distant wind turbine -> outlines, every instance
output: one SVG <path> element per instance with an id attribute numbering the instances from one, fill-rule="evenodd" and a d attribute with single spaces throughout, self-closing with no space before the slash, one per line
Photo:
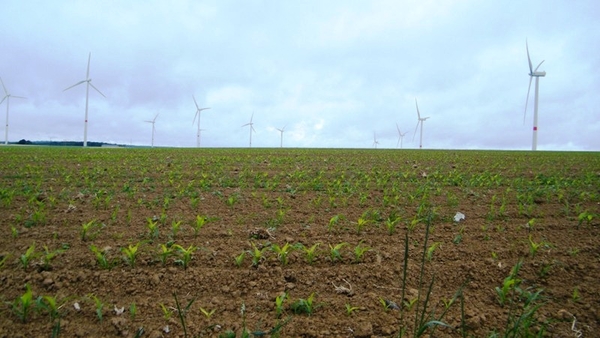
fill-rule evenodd
<path id="1" fill-rule="evenodd" d="M 201 141 L 201 133 L 200 125 L 201 113 L 203 110 L 207 110 L 210 109 L 209 107 L 205 108 L 200 108 L 198 105 L 196 100 L 194 96 L 193 97 L 196 108 L 197 108 L 193 123 L 194 124 L 196 117 L 198 118 L 197 131 L 197 147 L 200 147 Z"/>
<path id="2" fill-rule="evenodd" d="M 377 148 L 377 145 L 380 143 L 377 141 L 376 132 L 374 132 L 374 133 L 374 140 L 373 144 L 374 148 Z"/>
<path id="3" fill-rule="evenodd" d="M 154 119 L 152 120 L 147 120 L 144 122 L 151 123 L 152 125 L 152 138 L 151 144 L 152 148 L 154 145 L 154 140 L 155 126 L 155 122 L 159 114 L 157 113 Z"/>
<path id="4" fill-rule="evenodd" d="M 249 131 L 250 131 L 249 142 L 249 147 L 253 146 L 252 145 L 252 133 L 253 131 L 256 132 L 254 128 L 253 127 L 253 121 L 252 123 L 253 117 L 253 112 L 249 123 L 242 125 L 242 127 L 249 126 L 250 126 Z"/>
<path id="5" fill-rule="evenodd" d="M 279 128 L 275 128 L 280 132 L 280 147 L 282 147 L 283 134 L 285 129 L 285 125 L 284 127 L 280 129 Z"/>
<path id="6" fill-rule="evenodd" d="M 11 95 L 7 90 L 1 78 L 0 77 L 0 82 L 2 85 L 5 95 L 0 102 L 1 105 L 5 99 L 7 103 L 6 114 L 5 137 L 5 141 L 4 144 L 7 145 L 8 143 L 8 138 L 9 118 L 9 107 L 10 99 L 11 97 L 25 99 L 25 97 Z"/>
<path id="7" fill-rule="evenodd" d="M 422 144 L 423 128 L 423 124 L 425 120 L 429 119 L 429 117 L 426 117 L 422 118 L 420 114 L 418 106 L 417 100 L 415 97 L 416 108 L 418 115 L 418 123 L 417 123 L 413 137 L 413 141 L 416 134 L 417 129 L 419 126 L 420 124 L 420 139 L 419 148 L 422 148 Z"/>
<path id="8" fill-rule="evenodd" d="M 537 143 L 538 121 L 538 106 L 539 84 L 539 77 L 545 77 L 546 73 L 545 71 L 537 71 L 541 65 L 545 60 L 544 60 L 534 69 L 532 68 L 532 64 L 529 53 L 527 39 L 526 41 L 526 46 L 529 68 L 530 72 L 529 73 L 530 79 L 526 101 L 526 104 L 524 114 L 524 124 L 525 122 L 526 114 L 531 85 L 534 76 L 536 80 L 535 83 L 534 110 L 533 131 L 532 150 L 537 150 Z"/>
<path id="9" fill-rule="evenodd" d="M 403 133 L 401 132 L 399 127 L 397 123 L 396 122 L 397 129 L 399 136 L 397 144 L 397 148 L 399 144 L 401 149 L 402 149 L 403 145 L 402 146 L 403 141 L 403 137 L 407 134 L 407 132 Z"/>
<path id="10" fill-rule="evenodd" d="M 83 146 L 86 147 L 87 145 L 87 137 L 88 117 L 88 113 L 89 91 L 90 86 L 94 89 L 104 97 L 106 96 L 101 92 L 91 83 L 92 79 L 89 76 L 90 65 L 91 55 L 91 51 L 89 54 L 86 76 L 86 79 L 79 82 L 63 90 L 64 91 L 68 90 L 72 88 L 81 84 L 86 83 L 86 99 L 85 112 L 84 135 L 84 141 Z"/>

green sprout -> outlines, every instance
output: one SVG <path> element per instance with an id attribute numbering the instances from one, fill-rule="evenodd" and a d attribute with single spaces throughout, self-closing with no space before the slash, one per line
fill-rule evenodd
<path id="1" fill-rule="evenodd" d="M 102 322 L 103 320 L 103 312 L 104 304 L 96 295 L 92 294 L 91 294 L 87 296 L 90 299 L 94 302 L 96 315 L 99 321 Z"/>
<path id="2" fill-rule="evenodd" d="M 294 302 L 290 305 L 290 309 L 296 314 L 304 314 L 311 315 L 314 311 L 316 308 L 314 301 L 315 293 L 313 293 L 306 299 L 299 299 Z"/>
<path id="3" fill-rule="evenodd" d="M 439 242 L 434 242 L 427 250 L 427 254 L 426 254 L 428 262 L 429 261 L 431 261 L 433 257 L 433 254 L 436 249 L 441 243 Z"/>
<path id="4" fill-rule="evenodd" d="M 192 226 L 194 230 L 194 235 L 196 238 L 199 232 L 204 226 L 208 221 L 208 218 L 205 216 L 197 215 L 195 219 L 195 222 Z"/>
<path id="5" fill-rule="evenodd" d="M 94 228 L 98 227 L 99 225 L 96 221 L 95 219 L 83 224 L 80 233 L 80 237 L 82 241 L 86 241 L 93 238 L 98 233 L 90 234 L 90 231 Z"/>
<path id="6" fill-rule="evenodd" d="M 287 292 L 283 292 L 285 293 L 278 295 L 275 300 L 276 306 L 276 314 L 277 318 L 280 318 L 283 313 L 283 305 L 287 297 Z"/>
<path id="7" fill-rule="evenodd" d="M 331 244 L 329 245 L 330 249 L 330 258 L 332 263 L 342 259 L 342 258 L 340 250 L 345 246 L 349 244 L 344 242 L 343 243 L 339 243 L 335 245 L 332 246 Z"/>
<path id="8" fill-rule="evenodd" d="M 201 307 L 200 306 L 200 311 L 206 316 L 209 321 L 212 316 L 216 311 L 216 309 L 213 309 L 209 311 Z"/>
<path id="9" fill-rule="evenodd" d="M 96 247 L 97 246 L 91 245 L 90 246 L 90 250 L 95 254 L 96 260 L 99 266 L 103 269 L 110 269 L 114 266 L 115 262 L 107 258 L 105 250 L 101 250 Z"/>
<path id="10" fill-rule="evenodd" d="M 24 323 L 26 322 L 30 314 L 31 308 L 34 302 L 33 299 L 33 294 L 29 284 L 25 284 L 26 292 L 22 295 L 18 297 L 12 302 L 11 306 L 11 310 L 13 314 L 14 314 Z"/>
<path id="11" fill-rule="evenodd" d="M 345 304 L 346 314 L 347 316 L 351 316 L 353 313 L 355 311 L 361 309 L 358 307 L 354 307 L 347 303 Z"/>
<path id="12" fill-rule="evenodd" d="M 35 251 L 35 243 L 34 241 L 29 247 L 24 254 L 23 254 L 19 257 L 19 261 L 24 269 L 26 269 L 31 261 L 32 260 L 38 256 L 38 255 Z"/>
<path id="13" fill-rule="evenodd" d="M 257 267 L 264 258 L 264 250 L 268 249 L 266 248 L 268 247 L 262 247 L 264 248 L 260 249 L 253 243 L 251 243 L 252 247 L 253 248 L 251 252 L 252 256 L 252 266 Z"/>
<path id="14" fill-rule="evenodd" d="M 133 268 L 135 265 L 139 246 L 144 242 L 138 242 L 138 243 L 134 245 L 130 244 L 126 247 L 125 247 L 120 250 L 125 254 L 124 258 L 125 262 Z"/>
<path id="15" fill-rule="evenodd" d="M 180 229 L 180 227 L 182 223 L 182 221 L 172 221 L 171 228 L 171 234 L 173 239 L 175 239 L 175 238 L 178 233 Z"/>
<path id="16" fill-rule="evenodd" d="M 192 245 L 191 245 L 186 249 L 183 247 L 179 245 L 175 244 L 174 246 L 173 244 L 173 249 L 177 250 L 177 251 L 180 255 L 180 259 L 176 260 L 175 262 L 182 265 L 186 270 L 192 257 L 192 253 L 198 249 L 199 248 Z"/>
<path id="17" fill-rule="evenodd" d="M 315 243 L 310 247 L 306 247 L 302 246 L 302 248 L 304 251 L 306 255 L 306 260 L 309 265 L 312 265 L 316 257 L 317 252 L 316 251 L 317 247 L 322 243 Z"/>
<path id="18" fill-rule="evenodd" d="M 290 252 L 292 248 L 289 244 L 290 243 L 286 243 L 285 245 L 280 247 L 279 245 L 272 245 L 272 250 L 276 252 L 277 256 L 281 263 L 284 266 L 288 264 L 288 255 Z"/>
<path id="19" fill-rule="evenodd" d="M 158 221 L 156 221 L 152 218 L 147 218 L 147 224 L 146 226 L 148 230 L 148 234 L 150 239 L 153 240 L 158 238 L 159 236 L 159 232 Z"/>
<path id="20" fill-rule="evenodd" d="M 361 262 L 365 253 L 371 250 L 371 248 L 367 246 L 363 246 L 362 241 L 354 248 L 353 253 L 354 251 L 354 259 L 355 263 L 357 263 Z"/>
<path id="21" fill-rule="evenodd" d="M 168 243 L 166 244 L 160 244 L 159 247 L 159 258 L 163 266 L 166 265 L 167 258 L 173 254 L 172 244 Z"/>
<path id="22" fill-rule="evenodd" d="M 239 268 L 243 263 L 245 257 L 246 251 L 242 251 L 241 253 L 234 258 L 235 265 Z"/>

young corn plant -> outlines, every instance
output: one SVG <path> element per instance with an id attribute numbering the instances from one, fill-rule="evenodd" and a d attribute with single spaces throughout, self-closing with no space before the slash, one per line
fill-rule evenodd
<path id="1" fill-rule="evenodd" d="M 30 315 L 30 313 L 34 304 L 33 294 L 31 288 L 29 284 L 25 284 L 26 290 L 24 294 L 16 298 L 11 304 L 11 312 L 15 315 L 24 323 L 26 322 Z"/>
<path id="2" fill-rule="evenodd" d="M 83 224 L 82 225 L 80 233 L 80 237 L 82 241 L 87 241 L 94 238 L 98 234 L 99 230 L 96 231 L 92 233 L 92 230 L 95 229 L 99 228 L 100 225 L 97 223 L 95 219 Z"/>
<path id="3" fill-rule="evenodd" d="M 299 299 L 294 302 L 290 304 L 290 308 L 294 314 L 303 314 L 312 315 L 315 310 L 317 306 L 314 302 L 315 293 L 312 293 L 308 298 L 304 299 Z"/>
<path id="4" fill-rule="evenodd" d="M 281 246 L 275 244 L 271 246 L 272 250 L 277 254 L 277 257 L 282 265 L 284 266 L 288 264 L 288 256 L 291 251 L 294 248 L 288 244 L 290 243 L 286 243 L 285 245 Z"/>
<path id="5" fill-rule="evenodd" d="M 54 260 L 57 256 L 65 251 L 68 247 L 61 249 L 50 251 L 47 246 L 44 246 L 44 251 L 42 254 L 42 269 L 47 271 L 52 269 L 51 264 L 52 260 Z"/>
<path id="6" fill-rule="evenodd" d="M 367 246 L 362 246 L 362 241 L 354 248 L 353 253 L 354 251 L 354 261 L 355 263 L 359 263 L 362 262 L 364 254 L 367 252 L 372 250 L 371 248 Z"/>
<path id="7" fill-rule="evenodd" d="M 138 254 L 138 250 L 140 246 L 143 242 L 139 242 L 134 245 L 130 244 L 129 243 L 128 247 L 121 248 L 121 251 L 124 255 L 123 259 L 127 264 L 133 268 L 135 267 L 136 259 Z"/>
<path id="8" fill-rule="evenodd" d="M 355 224 L 357 232 L 357 234 L 361 234 L 361 233 L 367 225 L 369 222 L 370 221 L 362 216 L 361 217 L 360 216 Z"/>
<path id="9" fill-rule="evenodd" d="M 216 309 L 209 310 L 203 309 L 205 308 L 200 307 L 200 310 L 203 315 L 208 319 L 209 319 L 209 321 L 212 316 L 216 311 Z"/>
<path id="10" fill-rule="evenodd" d="M 343 242 L 335 245 L 333 245 L 329 244 L 330 252 L 330 258 L 332 263 L 334 263 L 337 261 L 341 261 L 342 259 L 341 250 L 343 247 L 348 245 L 348 243 Z"/>
<path id="11" fill-rule="evenodd" d="M 35 242 L 29 246 L 29 247 L 24 254 L 23 254 L 19 257 L 19 261 L 24 270 L 28 268 L 30 262 L 38 256 L 39 256 L 39 254 L 35 252 Z"/>
<path id="12" fill-rule="evenodd" d="M 276 317 L 279 319 L 283 313 L 284 312 L 284 308 L 283 305 L 288 296 L 287 292 L 283 292 L 285 293 L 278 295 L 275 300 L 276 309 Z"/>
<path id="13" fill-rule="evenodd" d="M 179 259 L 175 261 L 178 264 L 182 265 L 184 269 L 185 270 L 186 270 L 188 266 L 190 261 L 191 261 L 193 252 L 197 250 L 199 248 L 198 247 L 191 245 L 187 248 L 187 249 L 179 245 L 175 244 L 174 246 L 173 244 L 173 249 L 177 251 L 179 253 L 180 257 Z"/>
<path id="14" fill-rule="evenodd" d="M 361 309 L 358 307 L 354 307 L 347 303 L 345 304 L 346 314 L 347 316 L 351 316 L 354 312 L 355 311 Z"/>
<path id="15" fill-rule="evenodd" d="M 61 314 L 60 311 L 67 302 L 69 298 L 65 298 L 60 300 L 60 301 L 55 298 L 57 297 L 45 295 L 47 296 L 39 296 L 36 300 L 36 309 L 47 312 L 50 317 L 51 321 L 53 321 L 60 318 Z"/>
<path id="16" fill-rule="evenodd" d="M 188 334 L 187 335 L 186 317 L 188 312 L 195 300 L 195 298 L 192 298 L 188 303 L 185 308 L 181 307 L 178 299 L 176 293 L 172 293 L 176 303 L 177 312 L 184 331 L 184 337 L 186 337 L 187 338 Z"/>
<path id="17" fill-rule="evenodd" d="M 400 222 L 402 218 L 398 217 L 395 213 L 393 213 L 385 220 L 385 224 L 388 234 L 390 235 L 394 234 L 397 226 Z"/>
<path id="18" fill-rule="evenodd" d="M 427 257 L 427 261 L 431 261 L 433 258 L 433 254 L 435 250 L 439 247 L 441 243 L 439 242 L 434 242 L 431 246 L 427 248 L 427 252 L 426 257 Z"/>
<path id="19" fill-rule="evenodd" d="M 340 221 L 343 216 L 339 215 L 335 215 L 329 220 L 328 227 L 328 232 L 332 232 L 338 225 Z"/>
<path id="20" fill-rule="evenodd" d="M 192 226 L 194 230 L 194 235 L 196 238 L 198 234 L 201 229 L 205 226 L 208 221 L 208 217 L 200 215 L 197 215 L 195 219 L 195 221 L 192 225 Z"/>
<path id="21" fill-rule="evenodd" d="M 172 239 L 175 239 L 180 230 L 180 229 L 182 222 L 183 221 L 172 221 L 171 228 L 171 235 Z"/>
<path id="22" fill-rule="evenodd" d="M 252 252 L 251 250 L 252 258 L 252 266 L 257 268 L 259 264 L 265 259 L 264 255 L 264 251 L 269 247 L 264 247 L 260 249 L 253 243 L 251 243 L 252 247 Z"/>
<path id="23" fill-rule="evenodd" d="M 147 218 L 147 222 L 146 226 L 148 230 L 148 235 L 151 241 L 158 239 L 159 235 L 159 230 L 158 221 L 151 217 Z"/>
<path id="24" fill-rule="evenodd" d="M 158 254 L 160 262 L 164 266 L 166 265 L 167 259 L 169 256 L 173 255 L 174 251 L 173 253 L 172 243 L 168 243 L 166 244 L 159 244 L 159 250 Z"/>
<path id="25" fill-rule="evenodd" d="M 89 294 L 88 297 L 88 299 L 92 300 L 94 303 L 96 316 L 101 323 L 103 320 L 103 312 L 104 304 L 97 296 L 93 294 Z"/>
<path id="26" fill-rule="evenodd" d="M 238 268 L 242 266 L 244 259 L 245 259 L 246 251 L 242 251 L 239 255 L 235 256 L 234 261 L 235 264 Z"/>
<path id="27" fill-rule="evenodd" d="M 310 265 L 312 265 L 316 257 L 317 253 L 317 251 L 316 251 L 318 247 L 321 243 L 316 243 L 309 247 L 302 246 L 302 248 L 306 255 L 306 262 Z"/>
<path id="28" fill-rule="evenodd" d="M 106 252 L 103 250 L 98 249 L 95 245 L 90 245 L 90 249 L 94 254 L 96 258 L 96 260 L 98 264 L 102 269 L 106 269 L 110 270 L 115 264 L 115 261 L 108 258 Z"/>

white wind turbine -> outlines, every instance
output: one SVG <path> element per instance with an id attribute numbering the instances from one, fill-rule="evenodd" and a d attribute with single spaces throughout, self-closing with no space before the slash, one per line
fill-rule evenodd
<path id="1" fill-rule="evenodd" d="M 152 134 L 151 145 L 153 148 L 154 144 L 154 140 L 155 126 L 155 122 L 159 114 L 157 113 L 154 119 L 152 120 L 147 120 L 144 122 L 151 123 L 152 125 Z"/>
<path id="2" fill-rule="evenodd" d="M 413 137 L 413 142 L 416 135 L 416 131 L 419 126 L 420 123 L 420 139 L 419 148 L 422 148 L 422 144 L 423 128 L 423 124 L 425 120 L 429 119 L 429 117 L 426 117 L 422 118 L 420 114 L 418 106 L 417 100 L 415 97 L 416 108 L 418 115 L 418 123 L 417 123 Z"/>
<path id="3" fill-rule="evenodd" d="M 396 122 L 397 129 L 399 136 L 397 144 L 397 148 L 399 144 L 401 149 L 403 148 L 403 138 L 407 133 L 408 132 L 403 133 L 401 132 L 399 127 L 397 123 Z"/>
<path id="4" fill-rule="evenodd" d="M 0 79 L 5 95 L 0 102 L 1 105 L 5 99 L 7 103 L 6 114 L 5 137 L 5 141 L 4 144 L 7 145 L 8 143 L 8 138 L 9 118 L 9 107 L 10 99 L 11 97 L 16 98 L 20 98 L 25 99 L 25 97 L 11 95 L 7 90 L 1 78 Z"/>
<path id="5" fill-rule="evenodd" d="M 545 60 L 544 60 L 534 69 L 532 68 L 532 64 L 529 53 L 527 39 L 526 41 L 526 46 L 529 68 L 530 72 L 529 73 L 530 79 L 526 101 L 526 104 L 524 114 L 524 123 L 525 123 L 528 101 L 532 81 L 535 76 L 535 85 L 534 110 L 533 131 L 532 150 L 537 150 L 537 143 L 538 121 L 538 106 L 539 84 L 539 77 L 545 77 L 546 73 L 545 71 L 537 71 L 541 65 Z"/>
<path id="6" fill-rule="evenodd" d="M 92 79 L 89 76 L 90 65 L 91 55 L 91 51 L 89 54 L 86 76 L 86 79 L 79 82 L 63 90 L 64 91 L 68 90 L 72 88 L 81 84 L 86 83 L 86 99 L 85 112 L 84 135 L 84 141 L 83 146 L 86 147 L 87 145 L 87 137 L 88 117 L 88 113 L 89 91 L 90 86 L 94 89 L 104 97 L 106 96 L 101 92 L 91 83 Z"/>
<path id="7" fill-rule="evenodd" d="M 194 96 L 193 95 L 193 99 L 196 107 L 197 108 L 193 123 L 193 125 L 197 117 L 198 117 L 197 132 L 197 147 L 200 147 L 201 141 L 201 132 L 200 125 L 201 113 L 203 110 L 207 110 L 210 109 L 209 107 L 205 108 L 200 108 L 197 103 Z"/>
<path id="8" fill-rule="evenodd" d="M 253 117 L 253 112 L 249 123 L 242 125 L 242 127 L 249 126 L 250 126 L 249 147 L 251 147 L 252 143 L 252 133 L 253 131 L 256 132 L 254 128 L 253 127 L 253 121 L 252 123 Z"/>
<path id="9" fill-rule="evenodd" d="M 380 143 L 377 141 L 376 132 L 374 132 L 374 133 L 374 140 L 373 144 L 374 148 L 377 148 L 377 145 Z"/>
<path id="10" fill-rule="evenodd" d="M 284 126 L 284 127 L 280 129 L 279 128 L 275 128 L 280 132 L 280 146 L 282 149 L 283 134 L 286 126 Z"/>

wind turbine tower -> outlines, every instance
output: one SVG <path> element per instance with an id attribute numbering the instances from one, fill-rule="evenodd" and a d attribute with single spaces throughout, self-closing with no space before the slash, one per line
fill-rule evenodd
<path id="1" fill-rule="evenodd" d="M 91 51 L 89 54 L 86 76 L 86 80 L 82 80 L 75 84 L 63 90 L 64 91 L 68 90 L 81 84 L 86 82 L 86 99 L 85 112 L 84 135 L 84 141 L 83 146 L 87 148 L 87 137 L 88 117 L 88 109 L 89 95 L 89 91 L 90 85 L 94 89 L 104 97 L 107 97 L 103 93 L 98 90 L 91 82 L 92 80 L 89 76 L 90 65 L 91 55 Z"/>
<path id="2" fill-rule="evenodd" d="M 157 114 L 153 120 L 147 120 L 144 122 L 151 123 L 152 125 L 152 133 L 151 146 L 154 147 L 154 140 L 155 126 L 155 122 L 159 114 Z"/>
<path id="3" fill-rule="evenodd" d="M 380 143 L 377 141 L 376 135 L 376 132 L 374 132 L 374 138 L 373 147 L 376 148 L 378 147 L 376 146 Z"/>
<path id="4" fill-rule="evenodd" d="M 417 123 L 413 137 L 413 141 L 416 134 L 417 129 L 419 126 L 420 124 L 420 137 L 419 148 L 422 149 L 422 144 L 423 128 L 423 124 L 425 120 L 429 119 L 429 117 L 421 117 L 420 112 L 418 106 L 417 100 L 415 97 L 416 108 L 418 116 L 418 123 Z"/>
<path id="5" fill-rule="evenodd" d="M 285 129 L 285 125 L 284 127 L 280 129 L 279 128 L 275 128 L 280 132 L 280 148 L 282 148 L 283 134 Z"/>
<path id="6" fill-rule="evenodd" d="M 5 99 L 7 103 L 6 114 L 5 135 L 5 140 L 4 144 L 7 145 L 8 143 L 8 138 L 9 118 L 9 107 L 10 99 L 11 97 L 25 99 L 25 97 L 11 95 L 7 90 L 1 78 L 0 77 L 0 82 L 2 85 L 5 95 L 0 102 L 1 105 Z"/>
<path id="7" fill-rule="evenodd" d="M 197 147 L 200 147 L 201 141 L 201 130 L 200 125 L 201 113 L 203 110 L 207 110 L 210 109 L 209 107 L 205 108 L 200 108 L 197 103 L 194 96 L 193 95 L 194 102 L 197 109 L 196 112 L 193 123 L 194 124 L 196 117 L 198 118 L 197 131 Z"/>
<path id="8" fill-rule="evenodd" d="M 397 123 L 396 122 L 397 129 L 399 136 L 397 144 L 397 148 L 399 144 L 401 149 L 403 148 L 403 138 L 407 133 L 408 132 L 403 133 L 401 132 Z"/>
<path id="9" fill-rule="evenodd" d="M 539 77 L 545 77 L 546 73 L 545 71 L 537 71 L 541 65 L 545 60 L 544 60 L 534 69 L 532 68 L 532 64 L 529 53 L 527 39 L 526 42 L 526 46 L 529 68 L 530 72 L 529 73 L 530 79 L 526 101 L 526 104 L 524 114 L 524 124 L 525 122 L 527 108 L 531 85 L 533 79 L 535 76 L 535 83 L 534 106 L 533 131 L 532 149 L 533 151 L 537 150 L 537 143 L 538 121 L 538 107 L 539 85 Z"/>
<path id="10" fill-rule="evenodd" d="M 252 143 L 252 132 L 255 132 L 255 129 L 253 127 L 253 121 L 252 123 L 253 117 L 253 112 L 249 123 L 242 125 L 242 127 L 248 126 L 250 127 L 249 130 L 250 134 L 249 139 L 249 146 L 251 149 Z"/>

